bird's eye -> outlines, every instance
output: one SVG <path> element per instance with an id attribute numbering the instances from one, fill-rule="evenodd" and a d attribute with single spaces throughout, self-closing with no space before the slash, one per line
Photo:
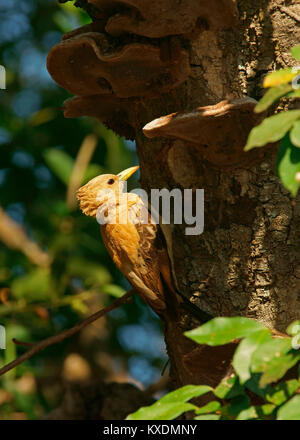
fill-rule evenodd
<path id="1" fill-rule="evenodd" d="M 111 185 L 116 181 L 113 179 L 109 179 L 107 183 L 110 185 Z"/>

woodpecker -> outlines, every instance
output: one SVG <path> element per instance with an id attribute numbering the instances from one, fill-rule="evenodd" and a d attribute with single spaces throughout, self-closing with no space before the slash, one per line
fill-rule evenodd
<path id="1" fill-rule="evenodd" d="M 203 323 L 212 318 L 206 312 L 202 311 L 176 290 L 172 277 L 168 253 L 159 226 L 155 222 L 141 197 L 133 193 L 124 193 L 124 182 L 140 168 L 136 166 L 127 169 L 116 175 L 112 174 L 105 174 L 97 176 L 77 191 L 77 197 L 80 203 L 80 208 L 85 215 L 95 217 L 100 224 L 100 228 L 103 241 L 109 254 L 116 265 L 136 291 L 157 314 L 164 315 L 167 307 L 177 311 L 179 303 Z"/>
<path id="2" fill-rule="evenodd" d="M 80 203 L 80 208 L 85 215 L 106 219 L 104 224 L 100 222 L 101 235 L 109 254 L 116 265 L 136 291 L 157 314 L 162 314 L 166 307 L 164 292 L 164 282 L 171 286 L 171 274 L 167 252 L 160 242 L 158 235 L 158 226 L 153 220 L 141 197 L 136 194 L 123 193 L 124 183 L 139 167 L 135 166 L 127 169 L 116 175 L 112 174 L 104 174 L 93 179 L 78 190 L 77 197 Z M 141 222 L 145 213 L 148 218 L 146 223 Z"/>

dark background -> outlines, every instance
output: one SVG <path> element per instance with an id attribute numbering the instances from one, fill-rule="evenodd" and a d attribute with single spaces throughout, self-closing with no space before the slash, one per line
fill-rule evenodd
<path id="1" fill-rule="evenodd" d="M 92 133 L 97 138 L 95 150 L 82 183 L 99 174 L 107 172 L 118 172 L 137 163 L 134 144 L 118 138 L 99 123 L 87 118 L 72 120 L 64 118 L 60 107 L 70 95 L 54 83 L 46 69 L 46 57 L 51 47 L 60 41 L 62 34 L 89 22 L 89 17 L 70 3 L 59 5 L 55 0 L 0 0 L 0 63 L 6 68 L 7 90 L 0 90 L 0 206 L 5 212 L 0 219 L 0 324 L 6 327 L 7 349 L 0 351 L 0 366 L 7 363 L 26 350 L 12 343 L 12 337 L 24 341 L 36 342 L 72 326 L 81 319 L 91 314 L 128 290 L 129 286 L 110 260 L 102 242 L 98 222 L 81 214 L 77 207 L 65 201 L 70 179 L 79 148 L 85 148 L 86 136 Z M 137 297 L 134 302 L 115 311 L 69 340 L 49 348 L 0 378 L 0 419 L 39 419 L 60 403 L 67 383 L 87 383 L 96 378 L 107 381 L 133 382 L 143 389 L 159 380 L 166 357 L 159 320 Z M 34 261 L 24 250 L 24 239 L 15 232 L 20 225 L 24 229 L 28 240 L 36 242 L 47 263 L 39 257 Z M 16 222 L 3 232 L 5 213 Z M 131 187 L 138 187 L 138 182 L 131 179 Z"/>

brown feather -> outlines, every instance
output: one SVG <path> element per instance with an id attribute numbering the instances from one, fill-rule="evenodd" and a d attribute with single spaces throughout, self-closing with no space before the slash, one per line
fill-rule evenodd
<path id="1" fill-rule="evenodd" d="M 111 257 L 116 265 L 140 295 L 157 313 L 161 313 L 166 307 L 164 288 L 161 277 L 161 268 L 169 286 L 171 282 L 171 275 L 166 252 L 161 246 L 158 235 L 158 226 L 152 221 L 151 216 L 139 195 L 130 194 L 126 205 L 123 198 L 119 198 L 118 176 L 110 175 L 102 175 L 95 178 L 79 189 L 77 196 L 80 202 L 80 207 L 84 214 L 96 217 L 97 212 L 99 208 L 103 210 L 114 207 L 116 223 L 101 224 L 101 232 L 104 243 Z M 112 189 L 117 197 L 117 204 L 111 204 L 111 200 L 106 198 L 98 198 L 99 191 L 105 189 Z M 142 214 L 148 217 L 148 223 L 142 223 Z M 121 220 L 124 215 L 129 219 L 122 225 Z M 112 186 L 107 183 L 112 180 L 115 182 Z M 164 258 L 162 264 L 162 254 Z"/>
<path id="2" fill-rule="evenodd" d="M 162 311 L 165 307 L 163 286 L 161 281 L 158 254 L 155 245 L 157 226 L 148 224 L 140 224 L 136 225 L 129 223 L 127 224 L 101 225 L 101 231 L 104 243 L 108 251 L 114 262 L 123 274 L 147 303 L 157 312 Z"/>

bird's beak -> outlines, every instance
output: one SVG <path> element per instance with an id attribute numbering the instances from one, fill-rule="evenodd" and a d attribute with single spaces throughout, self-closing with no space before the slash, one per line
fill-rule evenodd
<path id="1" fill-rule="evenodd" d="M 121 172 L 116 176 L 118 176 L 120 180 L 125 181 L 129 179 L 139 168 L 139 166 L 133 166 L 135 167 L 131 167 Z"/>

